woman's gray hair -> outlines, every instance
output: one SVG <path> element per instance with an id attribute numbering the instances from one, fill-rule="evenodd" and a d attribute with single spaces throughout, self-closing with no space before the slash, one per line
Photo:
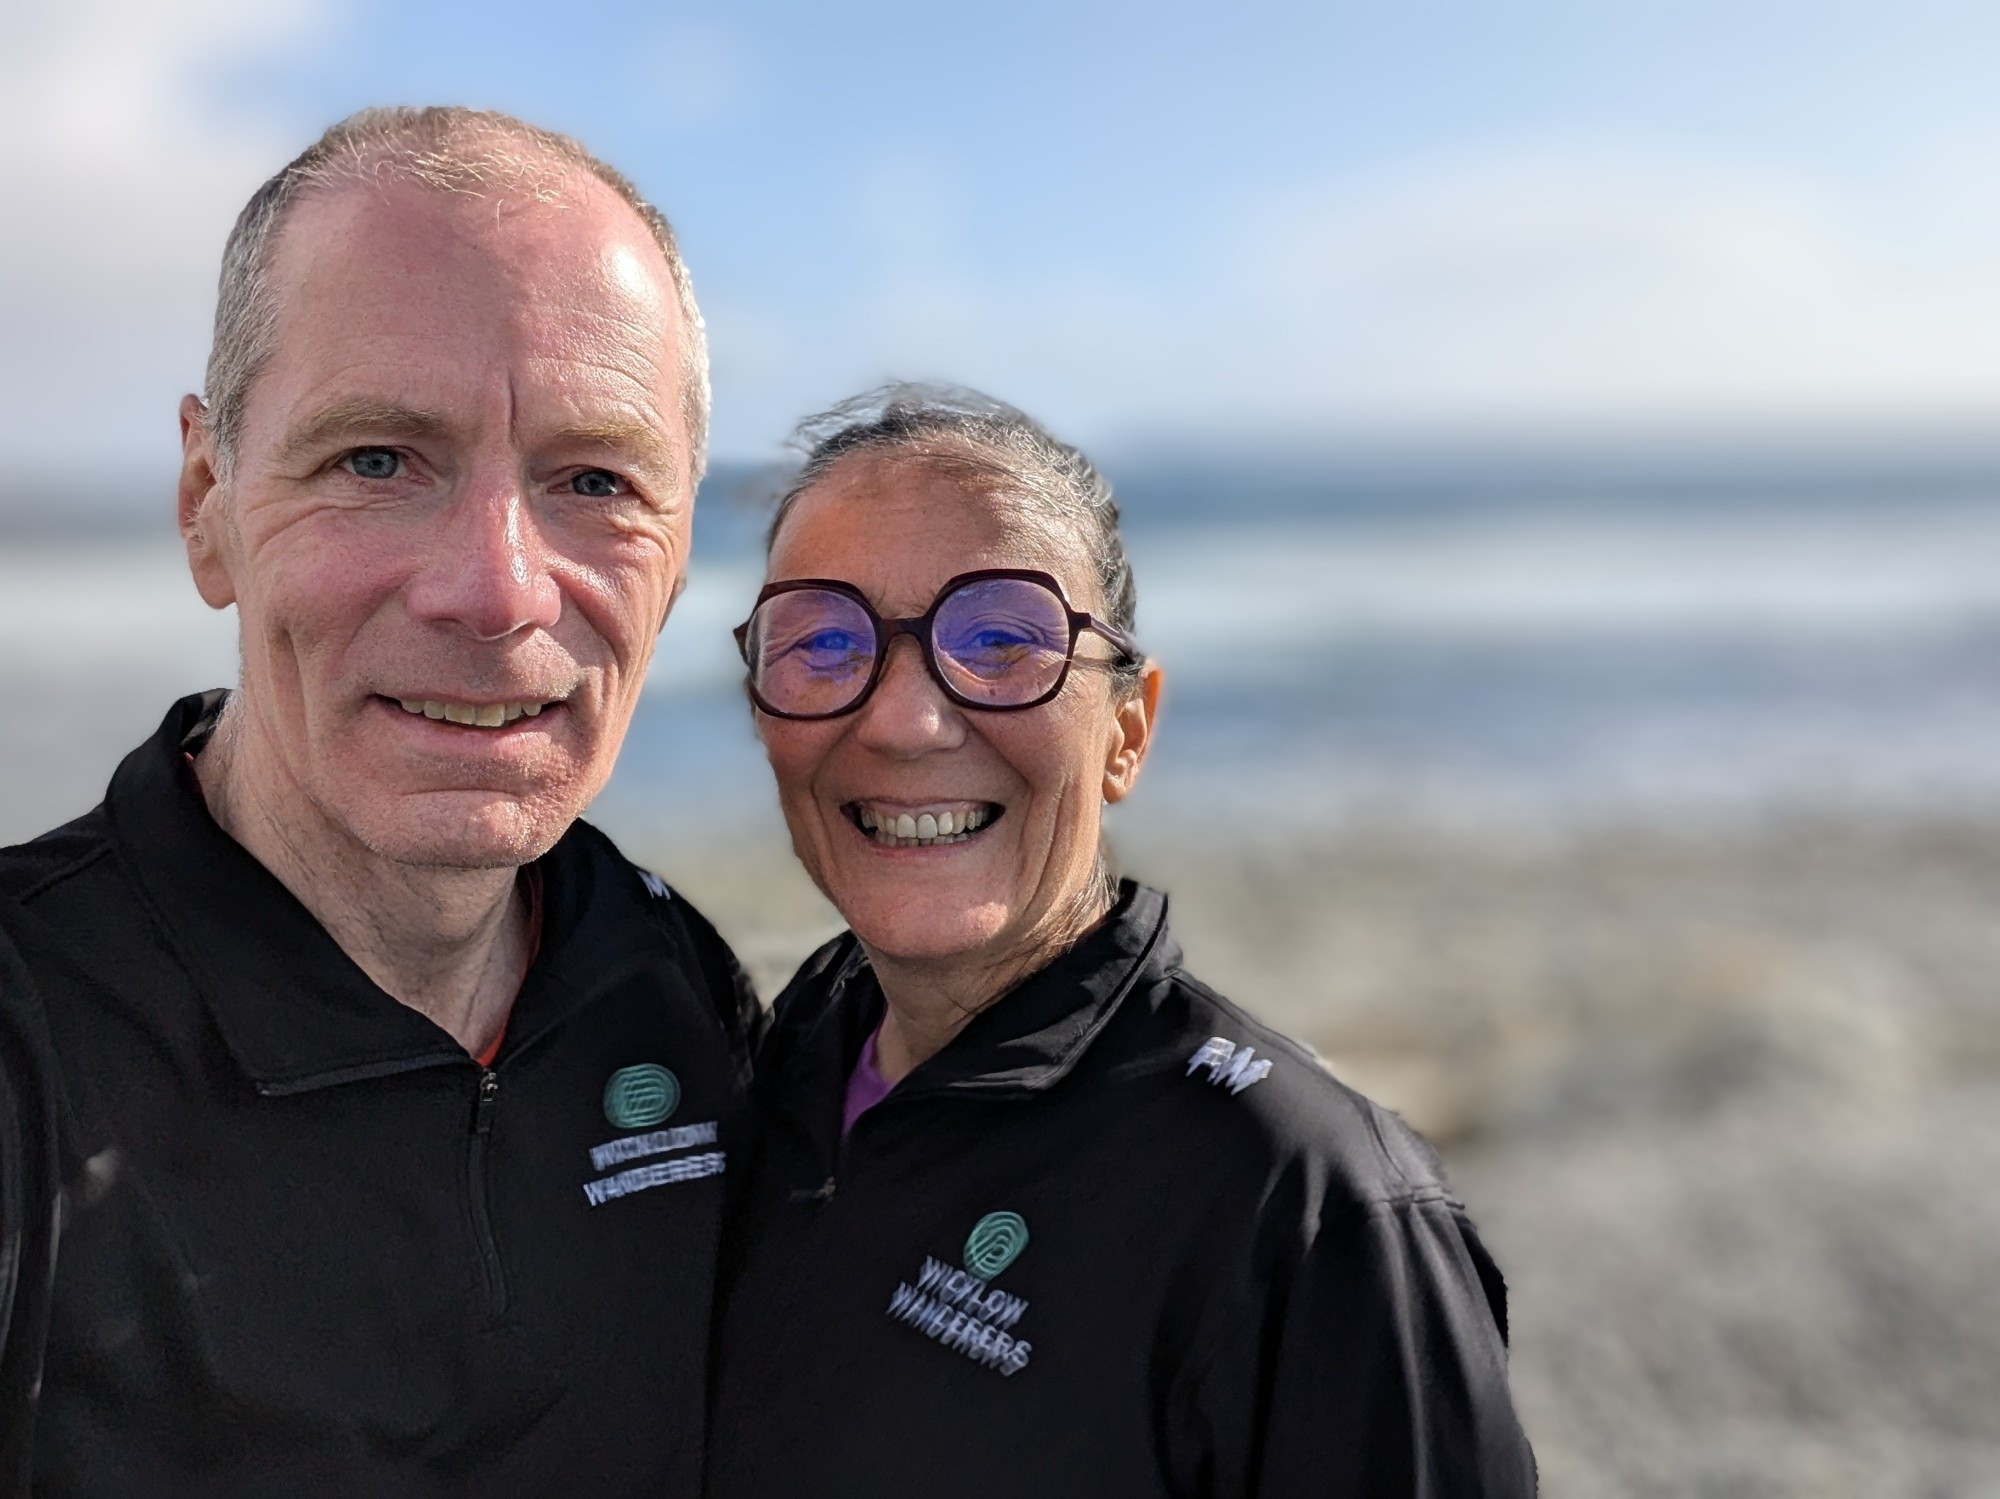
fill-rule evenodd
<path id="1" fill-rule="evenodd" d="M 588 152 L 578 141 L 498 112 L 447 106 L 366 109 L 341 120 L 260 187 L 242 210 L 224 250 L 212 347 L 204 381 L 209 427 L 224 475 L 234 464 L 248 388 L 270 357 L 279 312 L 269 276 L 280 231 L 297 203 L 311 192 L 350 185 L 412 182 L 443 192 L 516 194 L 547 203 L 562 198 L 566 170 L 580 170 L 605 185 L 638 214 L 665 256 L 681 314 L 681 411 L 690 446 L 690 486 L 704 472 L 711 398 L 705 332 L 688 271 L 668 220 L 623 175 Z"/>
<path id="2" fill-rule="evenodd" d="M 1105 619 L 1130 633 L 1135 629 L 1136 586 L 1121 536 L 1119 511 L 1109 482 L 1082 451 L 1059 440 L 1019 409 L 975 390 L 941 384 L 896 382 L 851 398 L 798 424 L 792 443 L 805 457 L 779 499 L 767 539 L 767 551 L 800 498 L 846 460 L 861 455 L 910 460 L 964 476 L 992 490 L 1016 496 L 1044 509 L 1068 529 L 1096 564 Z M 1139 679 L 1140 663 L 1124 663 L 1116 675 L 1126 685 Z"/>

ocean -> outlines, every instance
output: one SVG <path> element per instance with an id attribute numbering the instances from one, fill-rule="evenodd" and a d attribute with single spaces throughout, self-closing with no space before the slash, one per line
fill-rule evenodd
<path id="1" fill-rule="evenodd" d="M 1114 829 L 1284 842 L 1312 829 L 1384 822 L 1523 829 L 1579 823 L 1729 821 L 1802 813 L 1951 813 L 2000 801 L 2000 486 L 1936 483 L 1783 489 L 1718 482 L 1635 493 L 1567 486 L 1377 492 L 1232 484 L 1226 475 L 1125 490 L 1128 541 L 1139 583 L 1141 640 L 1166 666 L 1168 688 L 1153 760 Z M 12 702 L 0 836 L 18 838 L 91 805 L 120 754 L 148 732 L 172 695 L 233 678 L 233 621 L 200 605 L 171 537 L 107 529 L 99 534 L 0 535 L 0 601 L 10 636 L 0 678 Z M 778 826 L 729 635 L 759 583 L 758 514 L 726 495 L 703 501 L 690 584 L 665 633 L 618 771 L 593 814 L 609 827 L 646 837 L 776 837 Z"/>

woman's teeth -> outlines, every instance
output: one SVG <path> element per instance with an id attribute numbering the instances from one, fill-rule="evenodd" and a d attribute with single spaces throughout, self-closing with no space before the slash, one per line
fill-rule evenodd
<path id="1" fill-rule="evenodd" d="M 956 811 L 926 812 L 919 814 L 887 812 L 860 805 L 855 812 L 856 822 L 879 844 L 890 847 L 921 847 L 963 842 L 993 819 L 993 809 L 985 806 Z"/>
<path id="2" fill-rule="evenodd" d="M 490 728 L 499 727 L 525 717 L 538 716 L 547 704 L 541 701 L 528 701 L 486 704 L 474 704 L 436 700 L 398 700 L 400 706 L 406 713 L 461 725 Z"/>

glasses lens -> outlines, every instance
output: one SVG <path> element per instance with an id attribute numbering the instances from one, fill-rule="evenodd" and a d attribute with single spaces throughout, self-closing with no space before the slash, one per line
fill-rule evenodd
<path id="1" fill-rule="evenodd" d="M 1060 679 L 1070 647 L 1070 623 L 1065 603 L 1046 586 L 1024 579 L 999 578 L 970 581 L 955 590 L 941 603 L 933 627 L 933 644 L 939 667 L 955 691 L 974 704 L 1012 706 L 1033 702 L 1051 691 Z"/>
<path id="2" fill-rule="evenodd" d="M 873 621 L 858 601 L 848 595 L 822 589 L 797 589 L 774 595 L 756 608 L 747 640 L 751 681 L 760 698 L 779 712 L 806 715 L 838 713 L 850 705 L 861 695 L 873 671 L 878 645 Z"/>

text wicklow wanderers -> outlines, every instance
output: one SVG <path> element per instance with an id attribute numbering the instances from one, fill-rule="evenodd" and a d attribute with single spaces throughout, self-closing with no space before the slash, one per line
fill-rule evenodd
<path id="1" fill-rule="evenodd" d="M 1015 1339 L 1006 1331 L 1017 1323 L 1029 1304 L 1023 1299 L 992 1288 L 987 1281 L 926 1256 L 916 1288 L 900 1282 L 889 1303 L 888 1314 L 971 1359 L 1008 1377 L 1027 1366 L 1032 1351 L 1030 1342 Z"/>

